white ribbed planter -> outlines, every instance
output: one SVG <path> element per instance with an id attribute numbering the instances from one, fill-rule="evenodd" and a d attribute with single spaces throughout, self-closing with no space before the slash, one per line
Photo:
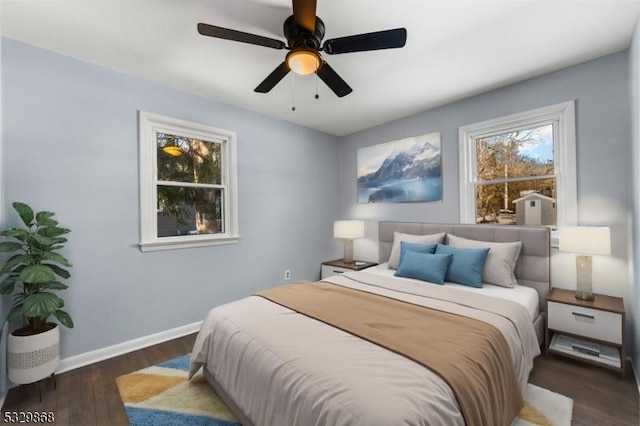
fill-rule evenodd
<path id="1" fill-rule="evenodd" d="M 60 337 L 59 326 L 57 325 L 52 329 L 40 334 L 27 336 L 16 336 L 10 334 L 8 340 L 8 374 L 11 381 L 16 384 L 26 384 L 33 383 L 50 376 L 54 373 L 60 363 Z"/>

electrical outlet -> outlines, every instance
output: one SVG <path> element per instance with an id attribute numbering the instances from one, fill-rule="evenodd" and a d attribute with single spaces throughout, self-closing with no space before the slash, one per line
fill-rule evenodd
<path id="1" fill-rule="evenodd" d="M 286 280 L 290 280 L 291 278 L 291 271 L 289 270 L 285 270 L 284 273 L 284 279 Z"/>

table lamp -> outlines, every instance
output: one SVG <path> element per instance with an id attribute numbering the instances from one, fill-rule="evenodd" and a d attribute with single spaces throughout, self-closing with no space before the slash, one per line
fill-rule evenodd
<path id="1" fill-rule="evenodd" d="M 592 289 L 592 260 L 590 255 L 606 255 L 611 254 L 610 228 L 606 227 L 598 227 L 576 226 L 574 227 L 559 227 L 559 250 L 565 252 L 579 253 L 576 257 L 577 281 L 577 286 L 575 297 L 584 300 L 594 300 Z"/>
<path id="2" fill-rule="evenodd" d="M 344 257 L 343 261 L 347 263 L 354 263 L 353 254 L 353 239 L 364 237 L 365 234 L 364 229 L 364 221 L 358 220 L 341 220 L 339 221 L 334 221 L 334 238 L 342 238 L 344 241 Z"/>

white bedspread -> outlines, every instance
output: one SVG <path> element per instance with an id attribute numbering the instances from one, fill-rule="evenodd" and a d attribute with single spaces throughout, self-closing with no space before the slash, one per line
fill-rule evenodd
<path id="1" fill-rule="evenodd" d="M 445 282 L 444 286 L 448 288 L 453 288 L 464 291 L 468 291 L 514 301 L 524 306 L 530 314 L 531 321 L 535 320 L 539 312 L 539 296 L 536 290 L 530 287 L 522 286 L 517 286 L 513 288 L 507 288 L 484 283 L 482 288 L 477 288 L 449 282 Z M 366 269 L 367 273 L 390 277 L 393 277 L 395 270 L 389 269 L 387 263 L 385 263 Z M 396 279 L 415 282 L 424 285 L 431 285 L 420 281 L 408 278 L 396 277 Z"/>
<path id="2" fill-rule="evenodd" d="M 445 381 L 425 367 L 398 354 L 256 296 L 253 296 L 212 309 L 205 320 L 195 343 L 191 361 L 191 375 L 204 365 L 243 412 L 258 426 L 315 425 L 359 425 L 363 426 L 414 425 L 463 425 L 464 421 L 452 391 Z M 511 351 L 518 379 L 524 389 L 535 357 L 539 352 L 534 330 L 525 308 L 518 305 L 521 312 L 515 319 L 506 319 L 499 315 L 468 307 L 469 293 L 409 282 L 362 272 L 355 272 L 325 279 L 331 283 L 382 294 L 455 313 L 461 313 L 491 323 L 503 333 Z M 484 304 L 515 303 L 483 295 L 476 295 Z M 462 305 L 445 300 L 452 294 L 466 294 Z"/>

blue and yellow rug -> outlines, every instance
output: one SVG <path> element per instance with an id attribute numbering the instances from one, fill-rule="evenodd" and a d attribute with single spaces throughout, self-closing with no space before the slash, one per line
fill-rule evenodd
<path id="1" fill-rule="evenodd" d="M 190 353 L 164 363 L 131 373 L 117 378 L 117 383 L 127 414 L 131 426 L 170 426 L 174 425 L 201 426 L 240 426 L 240 423 L 208 384 L 200 371 L 191 381 L 187 381 Z M 572 417 L 573 401 L 567 397 L 533 385 L 528 383 L 524 397 L 526 404 L 511 426 L 570 426 Z"/>
<path id="2" fill-rule="evenodd" d="M 240 424 L 232 413 L 214 392 L 202 375 L 201 371 L 189 382 L 188 375 L 190 353 L 178 358 L 151 367 L 118 377 L 116 381 L 131 426 L 152 426 L 176 425 L 199 426 L 239 426 Z"/>

